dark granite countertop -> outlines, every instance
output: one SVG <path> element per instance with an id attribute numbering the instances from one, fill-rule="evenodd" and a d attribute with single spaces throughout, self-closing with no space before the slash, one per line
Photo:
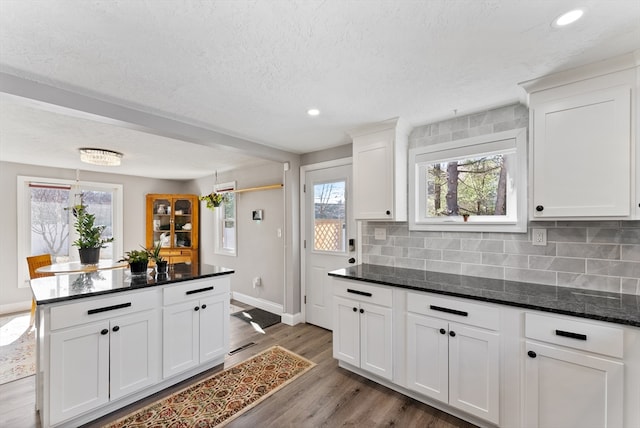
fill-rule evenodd
<path id="1" fill-rule="evenodd" d="M 633 326 L 640 327 L 640 296 L 591 290 L 492 279 L 409 269 L 364 264 L 349 267 L 329 272 L 330 276 L 384 285 L 465 298 L 476 300 L 579 317 Z"/>
<path id="2" fill-rule="evenodd" d="M 147 275 L 132 276 L 129 269 L 106 270 L 74 274 L 64 274 L 34 279 L 30 281 L 32 291 L 37 304 L 40 305 L 49 304 L 90 297 L 128 291 L 143 289 L 160 285 L 164 285 L 197 279 L 233 274 L 234 270 L 222 267 L 202 264 L 190 264 L 179 263 L 170 266 L 168 274 L 164 275 L 157 275 L 149 268 Z"/>

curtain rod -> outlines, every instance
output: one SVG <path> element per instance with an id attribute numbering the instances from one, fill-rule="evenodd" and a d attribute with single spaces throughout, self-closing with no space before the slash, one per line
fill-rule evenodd
<path id="1" fill-rule="evenodd" d="M 268 185 L 235 190 L 223 191 L 217 192 L 220 193 L 240 193 L 254 191 L 258 191 L 276 189 L 283 188 L 284 184 L 271 184 L 273 185 Z"/>

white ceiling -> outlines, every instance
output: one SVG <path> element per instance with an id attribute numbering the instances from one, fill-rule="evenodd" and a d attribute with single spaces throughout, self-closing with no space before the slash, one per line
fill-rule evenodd
<path id="1" fill-rule="evenodd" d="M 137 0 L 119 1 L 83 0 L 0 0 L 0 71 L 12 75 L 294 153 L 305 153 L 349 143 L 347 130 L 400 115 L 414 126 L 464 114 L 526 99 L 518 82 L 640 49 L 640 0 L 328 0 L 210 1 Z M 217 141 L 211 147 L 184 142 L 14 101 L 14 97 L 0 97 L 0 160 L 74 168 L 91 169 L 86 165 L 78 166 L 77 147 L 88 146 L 108 148 L 125 153 L 123 167 L 106 171 L 158 177 L 157 170 L 172 170 L 171 178 L 190 178 L 211 174 L 213 169 L 252 165 L 255 152 L 221 151 Z M 551 27 L 552 19 L 575 6 L 586 9 L 584 19 L 563 30 Z M 305 115 L 308 108 L 317 106 L 323 114 L 314 118 Z"/>

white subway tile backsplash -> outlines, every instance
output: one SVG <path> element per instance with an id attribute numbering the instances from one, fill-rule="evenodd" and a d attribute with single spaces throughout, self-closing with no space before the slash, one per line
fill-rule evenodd
<path id="1" fill-rule="evenodd" d="M 480 264 L 482 261 L 482 254 L 478 252 L 457 251 L 449 250 L 443 250 L 443 260 L 448 261 L 467 263 Z"/>
<path id="2" fill-rule="evenodd" d="M 557 256 L 602 259 L 620 259 L 620 245 L 600 244 L 564 243 L 557 243 Z"/>

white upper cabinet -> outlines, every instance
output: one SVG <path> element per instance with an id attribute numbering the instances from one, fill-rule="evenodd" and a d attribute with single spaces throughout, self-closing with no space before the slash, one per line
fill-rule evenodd
<path id="1" fill-rule="evenodd" d="M 639 200 L 635 195 L 636 155 L 637 147 L 635 132 L 637 113 L 635 99 L 637 95 L 637 67 L 631 55 L 546 77 L 522 84 L 529 93 L 530 117 L 530 146 L 529 167 L 531 187 L 529 209 L 532 220 L 575 219 L 630 219 L 636 216 L 636 207 Z"/>
<path id="2" fill-rule="evenodd" d="M 408 134 L 409 130 L 400 119 L 396 118 L 374 125 L 356 130 L 350 133 L 353 139 L 354 209 L 356 220 L 374 220 L 407 221 L 407 154 Z"/>

